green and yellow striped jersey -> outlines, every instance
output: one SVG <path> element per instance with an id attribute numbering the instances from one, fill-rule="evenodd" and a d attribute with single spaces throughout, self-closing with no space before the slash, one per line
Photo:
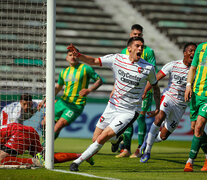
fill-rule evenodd
<path id="1" fill-rule="evenodd" d="M 144 44 L 143 54 L 142 52 L 141 58 L 145 60 L 151 64 L 155 67 L 156 65 L 156 60 L 155 55 L 153 49 L 152 49 L 149 47 L 145 45 Z M 129 55 L 128 49 L 126 48 L 122 50 L 121 53 L 121 54 L 125 54 Z"/>
<path id="2" fill-rule="evenodd" d="M 195 79 L 193 87 L 193 91 L 199 96 L 207 96 L 207 42 L 205 42 L 200 44 L 199 44 L 194 55 L 194 57 L 191 66 L 197 67 L 196 72 Z"/>
<path id="3" fill-rule="evenodd" d="M 70 66 L 67 68 L 62 70 L 59 75 L 58 84 L 61 85 L 65 85 L 64 94 L 60 97 L 65 101 L 73 104 L 80 105 L 85 105 L 86 103 L 86 97 L 80 96 L 79 94 L 80 90 L 85 89 L 83 88 L 87 89 L 91 78 L 92 79 L 95 81 L 99 79 L 100 79 L 100 77 L 93 69 L 93 68 L 87 65 L 83 64 L 77 64 L 75 67 L 71 66 Z"/>

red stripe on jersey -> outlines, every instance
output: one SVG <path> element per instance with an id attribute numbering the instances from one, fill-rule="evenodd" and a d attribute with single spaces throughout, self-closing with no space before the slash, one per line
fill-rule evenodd
<path id="1" fill-rule="evenodd" d="M 118 102 L 119 104 L 119 102 L 116 98 L 112 97 L 110 98 L 112 98 Z M 119 98 L 116 94 L 113 94 L 113 96 L 115 96 Z"/>
<path id="2" fill-rule="evenodd" d="M 104 117 L 102 115 L 99 120 L 101 123 L 103 121 Z"/>
<path id="3" fill-rule="evenodd" d="M 176 66 L 173 66 L 173 68 L 176 67 L 174 68 L 185 69 L 189 69 L 187 68 L 180 67 Z"/>
<path id="4" fill-rule="evenodd" d="M 126 92 L 128 91 L 121 89 L 122 88 L 118 87 L 118 84 L 117 87 L 118 89 L 123 91 Z M 116 91 L 118 90 L 116 89 L 115 89 Z"/>
<path id="5" fill-rule="evenodd" d="M 171 86 L 169 87 L 171 88 L 178 91 L 178 89 L 174 88 Z"/>
<path id="6" fill-rule="evenodd" d="M 114 100 L 116 100 L 119 104 L 119 102 L 115 97 Z"/>
<path id="7" fill-rule="evenodd" d="M 102 66 L 102 63 L 101 58 L 98 58 L 99 62 L 99 65 Z"/>
<path id="8" fill-rule="evenodd" d="M 171 94 L 166 94 L 169 96 L 177 100 L 180 100 L 176 98 L 175 97 L 170 95 Z M 173 94 L 176 94 L 172 92 L 170 92 L 172 91 L 167 91 Z"/>
<path id="9" fill-rule="evenodd" d="M 185 74 L 189 74 L 188 73 L 184 72 L 175 71 L 171 71 L 173 72 Z"/>
<path id="10" fill-rule="evenodd" d="M 166 75 L 161 69 L 160 71 L 161 73 L 166 76 Z"/>
<path id="11" fill-rule="evenodd" d="M 165 96 L 164 94 L 161 98 L 160 102 L 160 106 L 161 105 L 165 97 Z"/>
<path id="12" fill-rule="evenodd" d="M 109 100 L 110 103 L 115 106 L 119 107 L 119 106 L 113 103 Z"/>
<path id="13" fill-rule="evenodd" d="M 134 65 L 131 63 L 127 63 L 120 60 L 116 58 L 115 59 L 121 63 L 129 65 L 133 65 L 132 66 Z"/>
<path id="14" fill-rule="evenodd" d="M 122 94 L 120 94 L 115 88 L 115 90 L 118 94 L 122 96 Z"/>
<path id="15" fill-rule="evenodd" d="M 133 70 L 123 67 L 115 63 L 113 64 L 117 66 L 118 66 L 124 69 L 131 71 L 133 71 Z"/>
<path id="16" fill-rule="evenodd" d="M 128 59 L 121 56 L 118 54 L 117 55 L 123 59 Z"/>
<path id="17" fill-rule="evenodd" d="M 2 125 L 6 125 L 8 120 L 8 115 L 4 110 L 3 113 L 3 120 Z"/>
<path id="18" fill-rule="evenodd" d="M 125 87 L 126 86 L 131 88 L 129 85 L 121 83 L 118 79 L 116 79 L 118 83 Z M 116 83 L 116 85 L 117 85 L 117 84 Z"/>
<path id="19" fill-rule="evenodd" d="M 180 85 L 177 85 L 173 83 L 170 85 L 179 86 L 180 88 Z"/>
<path id="20" fill-rule="evenodd" d="M 173 88 L 175 87 L 170 86 L 170 88 L 175 89 L 175 90 L 185 92 L 179 89 Z"/>

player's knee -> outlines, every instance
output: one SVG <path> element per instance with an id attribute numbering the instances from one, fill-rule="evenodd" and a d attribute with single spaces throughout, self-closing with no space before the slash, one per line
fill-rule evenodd
<path id="1" fill-rule="evenodd" d="M 162 122 L 161 118 L 160 120 L 159 117 L 157 117 L 154 122 L 155 125 L 160 126 L 161 126 Z"/>
<path id="2" fill-rule="evenodd" d="M 166 135 L 160 135 L 160 138 L 164 141 L 169 137 Z"/>

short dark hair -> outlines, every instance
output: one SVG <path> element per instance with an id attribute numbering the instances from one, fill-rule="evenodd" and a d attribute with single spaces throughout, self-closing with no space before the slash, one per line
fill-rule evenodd
<path id="1" fill-rule="evenodd" d="M 135 24 L 131 26 L 131 30 L 134 30 L 135 29 L 140 31 L 143 32 L 143 27 L 142 26 L 138 24 Z"/>
<path id="2" fill-rule="evenodd" d="M 127 46 L 129 46 L 133 43 L 131 42 L 137 41 L 141 41 L 144 45 L 144 39 L 141 37 L 132 37 L 128 39 Z"/>
<path id="3" fill-rule="evenodd" d="M 183 50 L 183 54 L 185 52 L 188 46 L 193 45 L 197 48 L 197 44 L 192 42 L 189 42 L 185 44 Z"/>
<path id="4" fill-rule="evenodd" d="M 32 96 L 30 94 L 26 93 L 25 93 L 20 96 L 20 100 L 28 101 L 32 101 Z"/>
<path id="5" fill-rule="evenodd" d="M 69 52 L 73 52 L 72 51 L 71 49 L 67 49 L 67 53 Z M 80 51 L 76 48 L 76 49 L 78 52 Z"/>

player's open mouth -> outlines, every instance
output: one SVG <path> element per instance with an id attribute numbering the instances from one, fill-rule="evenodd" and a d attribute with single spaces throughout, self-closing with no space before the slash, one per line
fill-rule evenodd
<path id="1" fill-rule="evenodd" d="M 141 56 L 141 53 L 139 52 L 138 51 L 137 56 Z"/>

